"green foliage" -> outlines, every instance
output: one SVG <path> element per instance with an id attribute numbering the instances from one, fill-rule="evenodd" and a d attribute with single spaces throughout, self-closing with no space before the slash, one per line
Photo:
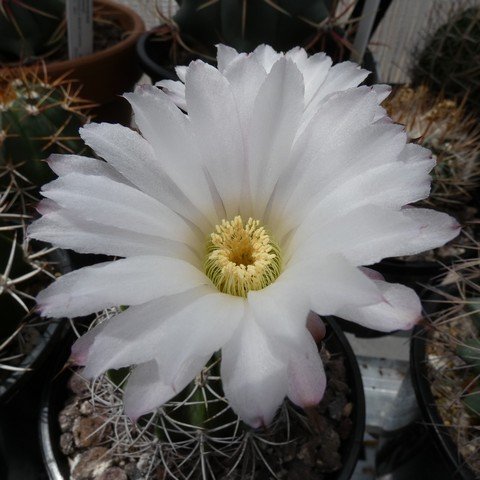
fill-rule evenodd
<path id="1" fill-rule="evenodd" d="M 86 104 L 76 97 L 71 84 L 59 82 L 47 83 L 34 76 L 24 74 L 5 81 L 0 91 L 0 166 L 15 170 L 36 185 L 41 185 L 53 177 L 48 165 L 42 161 L 52 153 L 79 153 L 85 148 L 78 135 L 78 128 L 85 123 L 88 117 L 83 113 Z"/>
<path id="2" fill-rule="evenodd" d="M 468 95 L 467 104 L 478 112 L 480 111 L 480 7 L 476 6 L 465 8 L 466 2 L 460 2 L 460 7 L 454 7 L 453 11 L 448 12 L 447 21 L 428 37 L 424 47 L 421 51 L 415 52 L 416 61 L 412 68 L 412 78 L 415 85 L 426 83 L 433 89 L 441 91 L 446 95 L 461 101 Z"/>
<path id="3" fill-rule="evenodd" d="M 65 0 L 21 0 L 0 0 L 0 62 L 27 62 L 53 49 L 59 41 L 58 33 L 64 23 Z"/>
<path id="4" fill-rule="evenodd" d="M 251 2 L 244 0 L 219 0 L 215 1 L 199 0 L 182 0 L 179 4 L 179 9 L 172 19 L 171 25 L 178 33 L 178 40 L 181 45 L 208 58 L 215 58 L 215 44 L 222 43 L 231 46 L 241 52 L 251 51 L 261 44 L 268 44 L 278 51 L 286 51 L 298 45 L 305 47 L 314 47 L 318 50 L 324 50 L 338 58 L 348 44 L 344 33 L 338 26 L 337 21 L 332 12 L 337 3 L 329 0 L 266 0 Z"/>

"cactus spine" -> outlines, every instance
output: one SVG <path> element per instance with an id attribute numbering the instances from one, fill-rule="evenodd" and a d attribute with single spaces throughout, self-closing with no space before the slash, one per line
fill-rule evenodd
<path id="1" fill-rule="evenodd" d="M 169 24 L 174 39 L 178 45 L 193 53 L 211 59 L 215 59 L 215 45 L 221 42 L 243 52 L 253 51 L 260 44 L 268 44 L 278 51 L 286 51 L 298 45 L 308 49 L 325 50 L 338 61 L 345 49 L 350 47 L 345 32 L 341 30 L 342 19 L 346 12 L 341 12 L 337 17 L 333 12 L 337 2 L 318 0 L 275 0 L 251 2 L 244 0 L 219 0 L 208 2 L 201 0 L 184 0 L 177 2 L 180 7 L 172 19 L 160 12 L 161 17 Z"/>
<path id="2" fill-rule="evenodd" d="M 0 0 L 0 36 L 2 40 L 0 46 L 0 63 L 19 62 L 26 63 L 56 48 L 61 38 L 60 32 L 64 24 L 65 0 L 43 0 L 39 2 L 35 0 Z"/>
<path id="3" fill-rule="evenodd" d="M 79 153 L 84 148 L 78 136 L 78 128 L 89 119 L 84 112 L 88 104 L 77 97 L 73 84 L 59 80 L 48 82 L 37 75 L 21 71 L 0 77 L 0 170 L 15 171 L 36 185 L 41 185 L 52 178 L 49 167 L 42 161 L 52 153 Z"/>
<path id="4" fill-rule="evenodd" d="M 438 92 L 442 92 L 447 96 L 461 102 L 466 98 L 467 105 L 479 115 L 480 111 L 480 46 L 480 7 L 472 1 L 462 1 L 453 5 L 449 11 L 444 12 L 445 23 L 441 26 L 426 39 L 425 46 L 413 55 L 416 60 L 411 69 L 412 80 L 415 85 L 425 83 Z M 439 4 L 436 8 L 443 12 Z"/>

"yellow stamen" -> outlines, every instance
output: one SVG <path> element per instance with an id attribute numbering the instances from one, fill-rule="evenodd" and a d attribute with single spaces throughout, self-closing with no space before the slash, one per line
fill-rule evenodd
<path id="1" fill-rule="evenodd" d="M 222 220 L 221 224 L 215 227 L 216 233 L 211 233 L 207 248 L 207 255 L 205 263 L 205 270 L 206 274 L 221 292 L 237 296 L 246 297 L 250 290 L 260 290 L 271 284 L 279 275 L 281 271 L 281 260 L 279 248 L 272 240 L 258 220 L 250 218 L 244 226 L 241 216 L 237 216 L 231 221 Z"/>

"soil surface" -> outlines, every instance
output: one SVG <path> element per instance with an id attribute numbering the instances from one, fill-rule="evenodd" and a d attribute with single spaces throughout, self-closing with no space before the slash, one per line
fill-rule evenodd
<path id="1" fill-rule="evenodd" d="M 248 469 L 236 468 L 231 471 L 235 456 L 218 456 L 208 463 L 214 471 L 214 478 L 225 480 L 249 478 L 260 480 L 272 478 L 271 471 L 281 480 L 333 480 L 337 471 L 342 468 L 342 455 L 346 440 L 352 433 L 352 412 L 355 407 L 351 402 L 351 393 L 348 385 L 343 356 L 332 356 L 323 348 L 321 354 L 325 367 L 328 381 L 326 393 L 321 403 L 306 414 L 290 404 L 284 406 L 281 410 L 290 409 L 289 422 L 274 421 L 272 425 L 262 432 L 256 431 L 254 445 L 258 452 L 252 457 L 245 456 L 242 460 L 249 464 Z M 58 416 L 61 433 L 59 447 L 69 461 L 72 480 L 151 480 L 172 478 L 159 457 L 167 455 L 160 445 L 159 435 L 152 426 L 152 422 L 134 425 L 124 417 L 112 418 L 112 410 L 108 405 L 119 401 L 114 388 L 100 388 L 85 381 L 75 372 L 67 383 L 70 394 L 65 406 Z M 138 435 L 139 425 L 144 425 L 143 435 Z M 199 473 L 191 479 L 202 478 Z M 208 455 L 216 457 L 212 450 Z M 182 454 L 188 456 L 188 450 Z"/>

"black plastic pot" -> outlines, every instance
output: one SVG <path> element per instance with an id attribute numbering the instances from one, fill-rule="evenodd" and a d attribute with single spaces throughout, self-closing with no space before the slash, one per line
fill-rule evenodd
<path id="1" fill-rule="evenodd" d="M 66 319 L 59 319 L 50 322 L 41 336 L 38 343 L 35 347 L 22 361 L 18 366 L 26 370 L 18 371 L 13 371 L 4 379 L 0 383 L 0 404 L 4 404 L 10 400 L 14 395 L 20 391 L 27 382 L 30 382 L 40 367 L 62 341 L 68 328 L 68 324 Z M 67 253 L 61 250 L 55 250 L 50 257 L 51 261 L 56 263 L 57 270 L 63 273 L 67 273 L 72 270 L 71 260 Z"/>
<path id="2" fill-rule="evenodd" d="M 427 376 L 426 345 L 428 334 L 428 330 L 418 325 L 414 330 L 412 336 L 410 358 L 410 364 L 412 376 L 412 380 L 424 424 L 427 426 L 430 437 L 433 441 L 439 454 L 437 456 L 439 464 L 444 466 L 435 477 L 436 480 L 474 480 L 478 478 L 462 458 L 450 434 L 450 430 L 445 426 L 436 406 Z"/>
<path id="3" fill-rule="evenodd" d="M 353 428 L 350 437 L 343 444 L 341 450 L 343 468 L 338 472 L 325 476 L 325 480 L 350 480 L 363 447 L 363 441 L 365 426 L 365 402 L 363 386 L 360 370 L 354 353 L 347 339 L 334 318 L 326 318 L 327 326 L 327 334 L 324 340 L 331 355 L 343 354 L 346 361 L 347 377 L 351 391 L 351 400 L 354 405 L 354 409 L 352 413 Z M 64 372 L 45 386 L 41 402 L 41 410 L 39 423 L 40 429 L 40 440 L 42 455 L 50 480 L 67 480 L 71 477 L 67 458 L 62 453 L 59 448 L 60 429 L 58 423 L 58 414 L 64 406 L 69 394 L 66 386 L 70 372 Z M 58 359 L 57 370 L 60 371 L 69 354 L 64 354 Z"/>

